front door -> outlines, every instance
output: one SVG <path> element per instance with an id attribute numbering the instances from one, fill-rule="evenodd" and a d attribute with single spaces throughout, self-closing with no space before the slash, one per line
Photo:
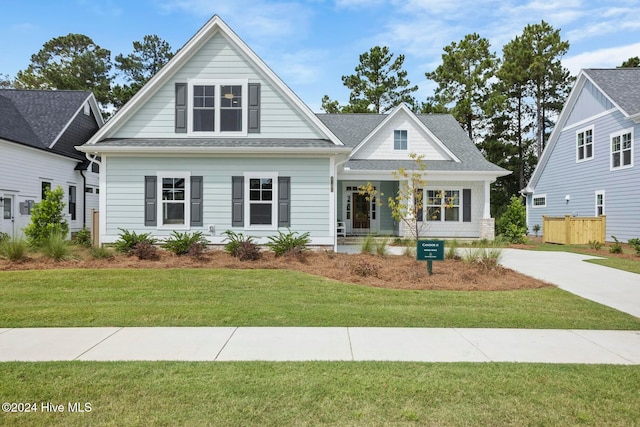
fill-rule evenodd
<path id="1" fill-rule="evenodd" d="M 353 193 L 353 208 L 354 206 L 352 228 L 354 232 L 367 232 L 370 228 L 370 203 L 367 199 L 367 196 L 357 193 Z"/>
<path id="2" fill-rule="evenodd" d="M 0 232 L 5 233 L 10 237 L 14 237 L 14 196 L 10 195 L 3 195 L 2 208 L 0 220 Z"/>

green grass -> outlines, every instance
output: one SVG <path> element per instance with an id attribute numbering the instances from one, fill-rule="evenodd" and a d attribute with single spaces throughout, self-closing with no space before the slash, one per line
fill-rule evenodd
<path id="1" fill-rule="evenodd" d="M 3 402 L 35 402 L 39 411 L 34 413 L 0 413 L 0 424 L 7 426 L 166 426 L 185 425 L 256 426 L 305 426 L 328 425 L 351 426 L 459 426 L 463 425 L 508 426 L 637 425 L 640 411 L 640 366 L 506 364 L 452 364 L 328 362 L 282 363 L 244 362 L 240 363 L 112 362 L 55 362 L 51 363 L 0 363 L 0 394 Z M 91 413 L 68 413 L 68 402 L 90 403 Z M 65 413 L 48 413 L 40 411 L 42 402 L 65 405 Z"/>
<path id="2" fill-rule="evenodd" d="M 640 319 L 554 288 L 513 291 L 477 292 L 393 290 L 346 284 L 303 273 L 283 270 L 133 269 L 45 270 L 0 272 L 0 327 L 175 326 L 317 326 L 460 327 L 591 329 L 640 329 Z"/>

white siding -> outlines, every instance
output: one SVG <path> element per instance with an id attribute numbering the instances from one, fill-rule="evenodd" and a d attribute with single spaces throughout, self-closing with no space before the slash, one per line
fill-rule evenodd
<path id="1" fill-rule="evenodd" d="M 78 162 L 68 158 L 6 141 L 0 140 L 0 197 L 7 195 L 14 195 L 14 222 L 12 227 L 0 215 L 2 229 L 12 228 L 15 236 L 23 235 L 22 229 L 30 223 L 31 215 L 22 215 L 19 211 L 19 203 L 32 200 L 36 203 L 41 202 L 41 186 L 43 181 L 50 182 L 52 190 L 60 185 L 65 193 L 65 203 L 67 203 L 67 195 L 69 186 L 76 186 L 77 195 L 76 220 L 71 222 L 69 215 L 67 219 L 71 233 L 80 230 L 84 224 L 82 216 L 83 210 L 83 179 L 79 172 L 74 170 Z M 98 182 L 96 177 L 91 177 L 94 182 Z M 64 213 L 68 212 L 67 206 Z M 85 175 L 96 175 L 88 173 Z"/>
<path id="2" fill-rule="evenodd" d="M 247 79 L 251 83 L 261 83 L 261 133 L 250 134 L 250 138 L 324 138 L 300 114 L 296 108 L 277 91 L 275 87 L 260 74 L 219 32 L 213 37 L 161 88 L 136 112 L 128 120 L 114 135 L 115 138 L 188 138 L 187 134 L 175 134 L 174 129 L 175 104 L 175 82 L 186 82 L 191 79 Z"/>
<path id="3" fill-rule="evenodd" d="M 385 160 L 409 160 L 409 153 L 424 153 L 426 161 L 433 160 L 452 160 L 426 132 L 418 127 L 405 113 L 399 113 L 392 118 L 368 140 L 366 144 L 357 151 L 353 157 L 354 159 Z M 407 130 L 407 150 L 394 150 L 394 130 Z"/>
<path id="4" fill-rule="evenodd" d="M 157 171 L 172 172 L 190 172 L 192 176 L 203 176 L 203 227 L 192 227 L 191 231 L 204 231 L 214 244 L 223 238 L 222 232 L 231 228 L 231 176 L 241 176 L 246 172 L 277 172 L 279 176 L 291 176 L 291 231 L 310 232 L 312 238 L 332 238 L 330 223 L 330 199 L 329 160 L 302 158 L 288 159 L 266 158 L 236 158 L 212 157 L 156 157 L 152 158 L 132 157 L 111 157 L 107 158 L 106 177 L 106 230 L 102 231 L 102 243 L 116 240 L 121 228 L 140 233 L 149 232 L 159 237 L 167 237 L 172 230 L 159 230 L 155 227 L 144 227 L 144 175 L 156 175 Z M 263 237 L 276 234 L 276 231 L 262 231 L 240 228 L 232 228 L 237 232 L 258 237 Z M 209 225 L 215 225 L 215 235 L 208 234 Z"/>

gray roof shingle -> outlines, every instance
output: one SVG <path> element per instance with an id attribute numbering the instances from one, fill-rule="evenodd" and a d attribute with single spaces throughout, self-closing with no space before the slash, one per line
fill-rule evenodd
<path id="1" fill-rule="evenodd" d="M 453 116 L 446 114 L 418 114 L 417 117 L 461 162 L 449 161 L 427 161 L 427 168 L 431 170 L 444 171 L 469 171 L 504 172 L 504 169 L 487 161 L 460 126 Z M 387 116 L 383 114 L 318 114 L 319 119 L 339 138 L 349 147 L 354 148 L 372 132 Z M 352 170 L 396 170 L 400 167 L 412 167 L 413 161 L 373 160 L 350 160 L 344 165 Z"/>
<path id="2" fill-rule="evenodd" d="M 632 68 L 596 69 L 585 69 L 582 71 L 621 108 L 630 116 L 633 116 L 640 113 L 640 67 Z"/>
<path id="3" fill-rule="evenodd" d="M 12 141 L 40 149 L 48 149 L 60 134 L 64 128 L 87 100 L 91 93 L 87 91 L 45 90 L 28 90 L 0 89 L 0 137 Z M 75 151 L 72 147 L 55 146 L 51 151 L 71 157 L 82 158 L 82 154 Z"/>

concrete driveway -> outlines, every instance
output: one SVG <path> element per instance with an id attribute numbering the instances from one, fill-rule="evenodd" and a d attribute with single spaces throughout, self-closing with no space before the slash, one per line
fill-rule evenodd
<path id="1" fill-rule="evenodd" d="M 640 275 L 594 264 L 584 261 L 590 259 L 597 259 L 598 257 L 565 252 L 553 252 L 507 249 L 503 249 L 501 257 L 499 261 L 501 265 L 524 274 L 555 285 L 562 289 L 582 297 L 611 307 L 640 318 Z"/>

